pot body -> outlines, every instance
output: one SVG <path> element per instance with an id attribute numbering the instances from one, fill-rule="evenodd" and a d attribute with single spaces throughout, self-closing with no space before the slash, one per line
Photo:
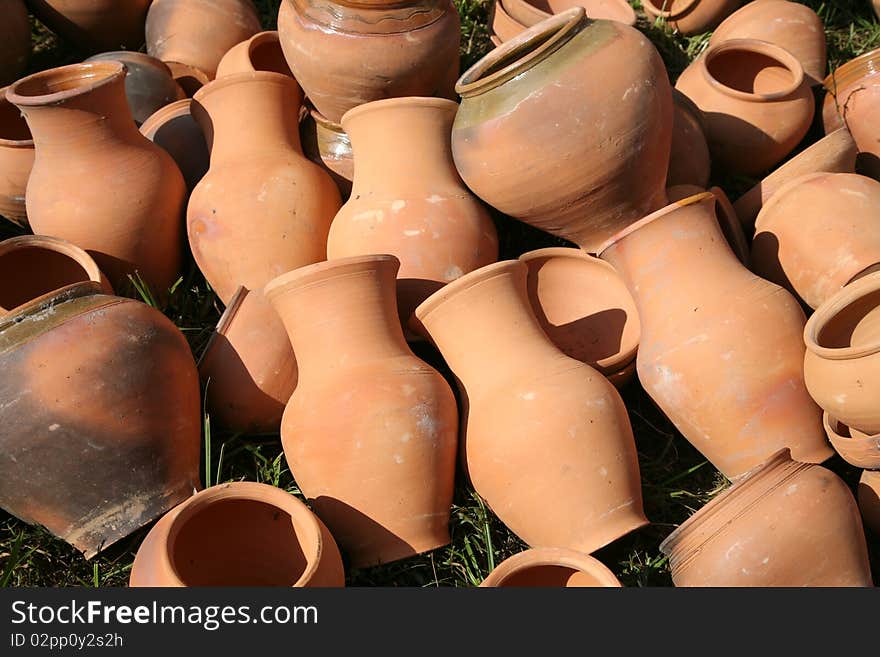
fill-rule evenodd
<path id="1" fill-rule="evenodd" d="M 122 2 L 115 0 L 27 0 L 27 4 L 36 17 L 51 30 L 80 49 L 95 52 L 124 49 L 137 50 L 144 42 L 144 25 L 151 0 L 133 0 Z"/>
<path id="2" fill-rule="evenodd" d="M 869 165 L 873 171 L 880 170 L 880 107 L 880 50 L 874 50 L 858 57 L 835 70 L 826 78 L 824 84 L 826 95 L 823 107 L 823 118 L 826 134 L 844 125 L 848 127 L 861 152 L 869 154 Z"/>
<path id="3" fill-rule="evenodd" d="M 8 84 L 18 78 L 26 68 L 31 52 L 31 28 L 27 10 L 22 0 L 9 0 L 5 5 L 4 21 L 0 27 L 0 40 L 4 45 L 0 55 L 0 85 Z"/>
<path id="4" fill-rule="evenodd" d="M 655 19 L 662 18 L 669 25 L 682 34 L 689 35 L 699 34 L 711 30 L 732 13 L 742 4 L 742 0 L 645 0 L 642 4 L 643 9 L 649 18 Z"/>
<path id="5" fill-rule="evenodd" d="M 5 88 L 0 90 L 0 215 L 23 227 L 28 227 L 26 204 L 26 189 L 35 158 L 34 144 L 26 121 L 22 118 L 20 110 L 6 99 Z"/>
<path id="6" fill-rule="evenodd" d="M 233 47 L 224 55 L 217 68 L 216 77 L 245 72 L 264 71 L 270 71 L 292 76 L 291 72 L 284 57 L 277 31 L 263 31 Z"/>
<path id="7" fill-rule="evenodd" d="M 596 587 L 621 587 L 620 582 L 610 570 L 595 558 L 575 551 L 555 548 L 541 548 L 527 550 L 510 557 L 497 566 L 480 585 L 480 587 L 506 587 L 510 588 L 531 587 L 555 588 Z"/>
<path id="8" fill-rule="evenodd" d="M 307 158 L 325 169 L 336 184 L 344 201 L 350 197 L 354 172 L 354 159 L 350 137 L 345 133 L 340 124 L 330 122 L 312 108 L 303 118 L 300 124 L 300 135 L 303 151 Z"/>
<path id="9" fill-rule="evenodd" d="M 668 188 L 680 185 L 693 185 L 707 189 L 711 171 L 710 153 L 705 134 L 705 119 L 699 108 L 686 96 L 677 90 L 673 90 L 674 115 L 671 152 L 666 184 Z"/>
<path id="10" fill-rule="evenodd" d="M 508 41 L 526 29 L 527 26 L 521 23 L 515 19 L 509 14 L 500 0 L 495 0 L 493 6 L 489 24 L 493 35 L 501 42 Z"/>
<path id="11" fill-rule="evenodd" d="M 210 162 L 210 156 L 203 132 L 191 114 L 192 101 L 186 98 L 165 106 L 149 117 L 141 126 L 140 132 L 151 141 L 164 149 L 174 160 L 184 177 L 188 190 L 192 191 L 208 170 Z"/>

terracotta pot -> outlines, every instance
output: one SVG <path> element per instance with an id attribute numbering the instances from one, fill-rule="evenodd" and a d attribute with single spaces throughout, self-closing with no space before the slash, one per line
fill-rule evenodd
<path id="1" fill-rule="evenodd" d="M 455 397 L 443 377 L 412 354 L 405 341 L 396 310 L 395 279 L 399 262 L 391 255 L 370 255 L 315 264 L 281 276 L 266 286 L 265 294 L 283 319 L 298 359 L 299 381 L 285 412 L 281 432 L 285 455 L 298 484 L 356 568 L 386 563 L 439 547 L 449 542 L 448 525 L 453 492 L 458 423 Z"/>
<path id="2" fill-rule="evenodd" d="M 260 291 L 250 291 L 241 286 L 221 317 L 199 364 L 201 379 L 206 385 L 206 405 L 212 417 L 218 420 L 220 424 L 232 430 L 251 433 L 277 432 L 280 428 L 283 411 L 297 383 L 297 366 L 290 342 L 281 319 Z"/>
<path id="3" fill-rule="evenodd" d="M 34 143 L 27 123 L 21 115 L 21 111 L 6 99 L 6 88 L 1 88 L 0 93 L 0 215 L 24 228 L 28 227 L 25 197 L 26 188 L 35 157 Z"/>
<path id="4" fill-rule="evenodd" d="M 240 284 L 251 289 L 260 289 L 273 278 L 289 270 L 325 259 L 327 236 L 331 221 L 341 204 L 338 190 L 328 175 L 302 155 L 296 120 L 302 101 L 302 92 L 292 77 L 263 71 L 225 76 L 202 88 L 195 96 L 192 111 L 207 138 L 211 152 L 211 168 L 192 192 L 187 213 L 189 240 L 196 263 L 222 301 L 228 304 Z"/>
<path id="5" fill-rule="evenodd" d="M 192 98 L 197 91 L 212 80 L 204 71 L 180 62 L 165 61 L 175 80 L 181 87 L 189 98 Z"/>
<path id="6" fill-rule="evenodd" d="M 859 506 L 865 526 L 877 536 L 880 536 L 880 471 L 873 471 L 867 470 L 863 472 L 858 485 L 858 493 L 857 497 Z"/>
<path id="7" fill-rule="evenodd" d="M 303 151 L 306 157 L 326 170 L 338 187 L 343 201 L 350 197 L 354 173 L 354 160 L 350 139 L 340 124 L 329 121 L 314 109 L 310 109 L 303 117 L 300 123 L 300 135 Z"/>
<path id="8" fill-rule="evenodd" d="M 460 383 L 463 403 L 463 453 L 472 486 L 507 527 L 532 547 L 559 547 L 589 553 L 646 524 L 643 506 L 636 449 L 626 409 L 616 389 L 594 369 L 565 355 L 548 339 L 532 310 L 528 297 L 526 264 L 518 261 L 504 261 L 477 270 L 444 287 L 417 308 L 416 314 Z M 519 485 L 528 478 L 529 486 Z"/>
<path id="9" fill-rule="evenodd" d="M 119 291 L 128 287 L 128 276 L 137 272 L 157 296 L 162 297 L 179 275 L 182 249 L 181 220 L 186 190 L 182 175 L 169 155 L 138 132 L 127 104 L 124 85 L 125 68 L 120 62 L 95 62 L 66 66 L 36 73 L 8 87 L 6 98 L 21 109 L 35 140 L 36 158 L 29 182 L 26 204 L 29 221 L 34 232 L 64 238 L 87 250 Z"/>
<path id="10" fill-rule="evenodd" d="M 142 134 L 168 152 L 177 164 L 183 175 L 188 188 L 191 192 L 209 169 L 210 155 L 201 129 L 191 114 L 192 101 L 186 98 L 165 106 L 149 117 L 141 126 L 140 130 Z"/>
<path id="11" fill-rule="evenodd" d="M 674 108 L 674 115 L 672 139 L 672 146 L 666 183 L 667 187 L 682 185 L 695 185 L 704 189 L 708 187 L 711 170 L 711 162 L 706 136 L 705 118 L 699 108 L 686 96 L 677 90 L 673 90 Z"/>
<path id="12" fill-rule="evenodd" d="M 170 69 L 161 61 L 142 53 L 123 51 L 115 51 L 96 55 L 86 60 L 87 62 L 100 61 L 119 61 L 126 65 L 125 91 L 130 110 L 136 123 L 140 125 L 157 110 L 169 104 L 186 97 L 185 93 L 172 76 Z"/>
<path id="13" fill-rule="evenodd" d="M 43 290 L 65 281 L 59 261 L 63 251 L 53 248 L 52 267 L 37 267 L 36 262 L 47 262 L 46 251 L 28 256 L 28 263 L 43 275 L 43 285 L 32 284 L 28 291 L 38 295 L 11 310 L 0 321 L 0 400 L 0 507 L 27 522 L 40 524 L 90 557 L 172 508 L 199 487 L 200 407 L 198 376 L 187 341 L 176 327 L 156 309 L 136 301 L 102 294 L 94 263 L 73 255 L 65 272 L 86 271 L 91 281 L 71 283 L 45 295 Z M 24 298 L 18 289 L 14 302 Z"/>
<path id="14" fill-rule="evenodd" d="M 178 62 L 198 69 L 210 79 L 214 78 L 218 65 L 225 54 L 234 46 L 261 31 L 259 15 L 251 0 L 152 0 L 146 20 L 147 53 L 164 61 Z"/>
<path id="15" fill-rule="evenodd" d="M 27 0 L 27 4 L 34 15 L 51 30 L 80 49 L 96 52 L 110 50 L 137 50 L 144 42 L 144 27 L 150 0 L 129 0 L 122 2 L 115 0 Z"/>
<path id="16" fill-rule="evenodd" d="M 686 35 L 698 34 L 709 31 L 737 9 L 742 4 L 742 0 L 642 0 L 642 7 L 649 19 L 655 20 L 660 19 L 680 33 Z"/>
<path id="17" fill-rule="evenodd" d="M 457 108 L 457 103 L 444 99 L 410 97 L 371 102 L 349 111 L 343 118 L 342 127 L 350 137 L 355 158 L 355 173 L 351 197 L 334 218 L 330 231 L 327 250 L 329 259 L 376 253 L 394 254 L 401 262 L 398 285 L 398 306 L 403 323 L 407 321 L 417 305 L 445 284 L 498 259 L 498 235 L 489 213 L 464 185 L 457 173 L 450 148 L 450 135 Z"/>
<path id="18" fill-rule="evenodd" d="M 292 76 L 282 51 L 277 31 L 265 31 L 259 33 L 235 46 L 228 51 L 221 60 L 217 68 L 216 77 L 245 72 L 264 71 L 270 71 Z"/>
<path id="19" fill-rule="evenodd" d="M 0 54 L 0 85 L 8 84 L 18 78 L 26 68 L 31 52 L 31 28 L 27 10 L 22 0 L 8 0 L 4 5 L 4 19 L 0 26 L 0 42 L 4 43 Z"/>
<path id="20" fill-rule="evenodd" d="M 868 470 L 880 470 L 880 434 L 870 435 L 851 429 L 831 416 L 826 412 L 823 417 L 823 422 L 827 436 L 835 450 L 844 460 L 856 467 Z"/>
<path id="21" fill-rule="evenodd" d="M 345 112 L 361 104 L 386 98 L 413 96 L 433 96 L 455 99 L 453 89 L 459 70 L 460 21 L 457 11 L 450 0 L 403 0 L 399 2 L 334 2 L 330 0 L 282 0 L 278 17 L 278 29 L 282 47 L 290 68 L 317 110 L 330 121 L 339 122 Z"/>
<path id="22" fill-rule="evenodd" d="M 250 586 L 344 587 L 344 571 L 338 548 L 326 527 L 302 502 L 282 489 L 254 482 L 232 482 L 218 485 L 201 491 L 166 514 L 151 530 L 139 548 L 132 567 L 129 586 L 138 587 Z"/>
<path id="23" fill-rule="evenodd" d="M 510 14 L 505 10 L 501 0 L 495 0 L 491 12 L 489 23 L 493 35 L 498 38 L 499 43 L 493 44 L 497 47 L 500 43 L 511 39 L 526 29 L 526 26 L 512 18 Z"/>
<path id="24" fill-rule="evenodd" d="M 588 21 L 582 8 L 574 8 L 540 23 L 489 53 L 462 76 L 456 88 L 463 97 L 454 125 L 452 143 L 455 164 L 468 187 L 489 204 L 508 215 L 576 243 L 590 252 L 611 234 L 665 203 L 665 184 L 671 144 L 673 106 L 664 64 L 652 44 L 636 29 L 614 21 Z M 594 84 L 596 70 L 605 71 L 602 85 Z M 604 129 L 583 131 L 583 126 L 603 125 Z"/>
<path id="25" fill-rule="evenodd" d="M 634 300 L 617 272 L 608 264 L 577 249 L 567 248 L 547 248 L 529 252 L 518 258 L 528 266 L 528 293 L 532 308 L 543 330 L 558 348 L 570 357 L 590 365 L 609 377 L 624 371 L 632 373 L 630 365 L 634 363 L 640 338 L 640 323 Z M 621 386 L 627 382 L 616 377 Z"/>
<path id="26" fill-rule="evenodd" d="M 698 511 L 662 543 L 659 549 L 669 557 L 674 584 L 681 587 L 871 587 L 872 579 L 863 529 L 855 501 L 847 485 L 832 472 L 822 467 L 792 460 L 787 450 L 783 450 Z"/>
<path id="27" fill-rule="evenodd" d="M 480 587 L 566 587 L 607 587 L 620 588 L 621 584 L 614 574 L 598 560 L 588 555 L 571 550 L 552 548 L 529 549 L 510 557 L 497 566 L 480 585 Z"/>
<path id="28" fill-rule="evenodd" d="M 747 233 L 753 234 L 755 221 L 764 203 L 781 187 L 797 177 L 816 172 L 843 173 L 851 173 L 855 171 L 858 149 L 848 129 L 840 128 L 818 141 L 778 168 L 736 201 L 734 207 Z"/>
<path id="29" fill-rule="evenodd" d="M 813 96 L 799 61 L 786 50 L 766 42 L 748 39 L 734 39 L 712 46 L 683 72 L 675 87 L 689 97 L 703 112 L 706 119 L 707 137 L 713 165 L 729 173 L 756 176 L 771 168 L 788 155 L 806 134 L 812 122 L 815 109 Z"/>
<path id="30" fill-rule="evenodd" d="M 708 190 L 715 196 L 715 215 L 726 240 L 728 244 L 741 263 L 748 266 L 749 260 L 749 245 L 738 216 L 726 193 L 719 187 L 715 186 Z M 667 194 L 671 204 L 708 191 L 706 189 L 693 185 L 678 185 L 667 189 Z"/>
<path id="31" fill-rule="evenodd" d="M 631 26 L 636 24 L 636 13 L 626 0 L 500 0 L 506 10 L 513 19 L 525 26 L 532 26 L 548 18 L 552 15 L 561 13 L 573 7 L 583 7 L 588 17 L 595 20 L 614 20 Z"/>
<path id="32" fill-rule="evenodd" d="M 876 403 L 880 391 L 880 333 L 876 330 L 880 311 L 880 273 L 873 273 L 848 285 L 826 300 L 809 319 L 803 333 L 807 349 L 804 364 L 805 380 L 810 393 L 819 405 L 833 417 L 849 427 L 870 434 L 880 433 L 880 406 Z"/>
<path id="33" fill-rule="evenodd" d="M 791 448 L 795 458 L 809 462 L 822 462 L 832 454 L 822 428 L 820 411 L 811 400 L 804 385 L 802 365 L 804 350 L 801 337 L 805 320 L 800 306 L 787 291 L 752 274 L 739 262 L 727 244 L 714 214 L 715 196 L 708 192 L 677 202 L 649 216 L 611 239 L 599 253 L 619 271 L 635 299 L 641 321 L 642 334 L 637 361 L 638 376 L 645 390 L 681 432 L 713 465 L 729 478 L 739 477 L 785 446 Z"/>
<path id="34" fill-rule="evenodd" d="M 751 251 L 751 267 L 757 274 L 791 290 L 812 308 L 816 308 L 837 291 L 867 270 L 880 267 L 880 182 L 864 176 L 842 173 L 813 173 L 794 179 L 777 191 L 763 207 L 756 221 L 756 232 Z"/>

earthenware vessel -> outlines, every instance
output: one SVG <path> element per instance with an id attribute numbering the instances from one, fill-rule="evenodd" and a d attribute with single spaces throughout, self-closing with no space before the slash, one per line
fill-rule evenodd
<path id="1" fill-rule="evenodd" d="M 292 75 L 284 57 L 277 31 L 263 31 L 231 48 L 222 58 L 217 68 L 216 77 L 242 72 L 271 71 L 288 75 Z"/>
<path id="2" fill-rule="evenodd" d="M 407 321 L 417 305 L 445 284 L 498 259 L 498 239 L 495 226 L 488 212 L 463 184 L 456 170 L 450 147 L 450 134 L 458 105 L 454 101 L 434 98 L 409 97 L 383 100 L 362 105 L 346 113 L 342 121 L 343 130 L 350 136 L 355 160 L 355 171 L 351 197 L 334 218 L 328 239 L 327 254 L 329 259 L 376 253 L 394 254 L 401 262 L 398 278 L 398 306 L 403 322 Z"/>
<path id="3" fill-rule="evenodd" d="M 511 39 L 526 29 L 526 26 L 514 19 L 506 10 L 500 0 L 495 0 L 491 12 L 489 19 L 489 23 L 492 35 L 498 39 L 499 43 L 495 44 L 496 46 L 503 42 Z"/>
<path id="4" fill-rule="evenodd" d="M 292 72 L 318 111 L 330 121 L 339 122 L 345 112 L 361 104 L 386 98 L 412 96 L 433 96 L 455 99 L 453 88 L 459 72 L 460 21 L 457 11 L 450 0 L 402 0 L 398 2 L 334 2 L 330 0 L 282 0 L 278 17 L 278 30 L 285 56 Z"/>
<path id="5" fill-rule="evenodd" d="M 480 585 L 480 587 L 551 587 L 555 588 L 596 587 L 621 587 L 619 580 L 607 567 L 595 558 L 576 551 L 556 548 L 539 548 L 524 551 L 506 559 L 493 570 Z"/>
<path id="6" fill-rule="evenodd" d="M 846 461 L 856 467 L 867 470 L 880 470 L 880 434 L 870 435 L 851 429 L 831 416 L 827 411 L 823 417 L 823 423 L 829 440 L 837 453 Z"/>
<path id="7" fill-rule="evenodd" d="M 197 90 L 212 80 L 204 71 L 180 62 L 165 61 L 175 80 L 181 87 L 189 98 L 192 98 Z"/>
<path id="8" fill-rule="evenodd" d="M 820 409 L 811 401 L 804 384 L 802 366 L 804 351 L 801 337 L 806 317 L 797 302 L 786 290 L 754 275 L 739 262 L 725 239 L 715 215 L 715 196 L 709 192 L 675 202 L 618 234 L 602 247 L 599 254 L 621 274 L 637 304 L 642 332 L 637 361 L 638 376 L 646 391 L 687 439 L 728 478 L 737 478 L 782 448 L 789 447 L 797 460 L 820 463 L 833 454 L 822 430 Z"/>
<path id="9" fill-rule="evenodd" d="M 0 52 L 0 85 L 8 84 L 18 78 L 26 68 L 31 52 L 31 28 L 26 7 L 21 0 L 8 0 L 4 5 L 4 19 L 0 26 L 0 41 L 5 45 Z"/>
<path id="10" fill-rule="evenodd" d="M 590 252 L 610 235 L 665 203 L 665 184 L 672 138 L 673 104 L 666 70 L 656 49 L 639 31 L 616 21 L 588 21 L 582 8 L 572 8 L 535 26 L 489 53 L 462 76 L 456 87 L 462 98 L 451 138 L 456 167 L 471 191 L 501 212 L 575 243 Z M 590 81 L 595 70 L 607 71 L 600 86 Z M 603 125 L 604 129 L 584 131 L 583 126 Z"/>
<path id="11" fill-rule="evenodd" d="M 862 474 L 858 485 L 857 494 L 858 503 L 865 526 L 876 536 L 880 536 L 880 470 L 865 470 Z"/>
<path id="12" fill-rule="evenodd" d="M 184 177 L 188 188 L 191 192 L 209 169 L 210 156 L 203 132 L 193 117 L 191 112 L 192 102 L 188 97 L 160 108 L 141 125 L 140 130 L 142 134 L 168 152 L 175 161 Z"/>
<path id="13" fill-rule="evenodd" d="M 347 200 L 350 196 L 354 174 L 354 160 L 350 138 L 345 132 L 340 124 L 329 121 L 314 109 L 310 108 L 304 115 L 300 123 L 300 135 L 303 151 L 306 157 L 326 170 L 338 187 L 343 200 Z"/>
<path id="14" fill-rule="evenodd" d="M 715 196 L 715 215 L 728 244 L 741 263 L 748 266 L 749 262 L 749 244 L 744 232 L 737 214 L 725 192 L 719 187 L 715 186 L 708 190 L 694 185 L 679 185 L 667 188 L 667 195 L 671 204 L 708 191 Z"/>
<path id="15" fill-rule="evenodd" d="M 589 553 L 646 524 L 635 444 L 626 409 L 618 391 L 597 370 L 562 353 L 542 330 L 528 299 L 526 263 L 514 260 L 496 263 L 466 275 L 444 287 L 418 307 L 416 314 L 459 382 L 463 407 L 463 456 L 472 486 L 507 527 L 532 547 L 558 547 Z M 530 486 L 517 485 L 526 476 Z"/>
<path id="16" fill-rule="evenodd" d="M 398 318 L 395 285 L 399 261 L 391 255 L 371 255 L 329 261 L 298 269 L 273 280 L 265 289 L 266 296 L 281 316 L 296 352 L 300 378 L 284 414 L 281 433 L 285 456 L 299 486 L 356 568 L 386 563 L 439 547 L 450 542 L 448 527 L 453 490 L 459 416 L 453 393 L 442 376 L 412 354 L 406 343 Z"/>
<path id="17" fill-rule="evenodd" d="M 144 42 L 144 27 L 148 8 L 152 0 L 127 0 L 123 2 L 116 0 L 26 0 L 31 12 L 45 25 L 51 30 L 80 49 L 95 52 L 120 49 L 137 50 Z"/>
<path id="18" fill-rule="evenodd" d="M 848 486 L 832 472 L 819 466 L 792 460 L 786 449 L 758 467 L 691 517 L 661 544 L 661 551 L 669 557 L 673 581 L 679 587 L 808 587 L 873 586 L 864 533 L 858 509 Z"/>
<path id="19" fill-rule="evenodd" d="M 674 108 L 674 116 L 671 152 L 666 184 L 668 188 L 679 185 L 695 185 L 704 189 L 708 186 L 711 169 L 711 163 L 709 150 L 705 135 L 706 129 L 703 113 L 690 99 L 678 90 L 673 90 Z"/>
<path id="20" fill-rule="evenodd" d="M 509 15 L 516 21 L 525 26 L 532 26 L 554 15 L 576 6 L 583 7 L 589 19 L 614 20 L 631 26 L 636 23 L 636 15 L 631 5 L 624 0 L 500 0 Z"/>
<path id="21" fill-rule="evenodd" d="M 210 169 L 192 192 L 187 213 L 189 241 L 196 263 L 222 301 L 228 305 L 239 284 L 257 291 L 275 277 L 298 267 L 325 259 L 327 236 L 331 221 L 341 204 L 338 190 L 328 175 L 302 154 L 296 120 L 302 101 L 302 92 L 292 77 L 272 72 L 259 71 L 225 76 L 202 88 L 194 98 L 192 113 L 205 134 L 211 153 Z"/>
<path id="22" fill-rule="evenodd" d="M 266 484 L 240 481 L 217 485 L 196 494 L 167 513 L 150 531 L 138 550 L 131 571 L 129 585 L 135 587 L 243 586 L 344 587 L 343 565 L 336 543 L 326 527 L 302 502 L 286 491 Z"/>
<path id="23" fill-rule="evenodd" d="M 21 115 L 21 111 L 6 99 L 6 88 L 1 88 L 0 93 L 0 215 L 23 227 L 28 227 L 25 194 L 28 180 L 33 166 L 35 154 L 34 143 L 27 123 Z"/>
<path id="24" fill-rule="evenodd" d="M 0 367 L 4 373 L 0 384 L 0 506 L 25 522 L 40 524 L 90 557 L 169 510 L 199 488 L 200 432 L 200 400 L 197 370 L 185 337 L 161 312 L 143 303 L 102 293 L 94 263 L 72 255 L 66 269 L 59 262 L 62 250 L 44 250 L 27 259 L 34 271 L 45 275 L 41 285 L 32 284 L 25 295 L 18 289 L 12 303 L 22 302 L 0 319 Z M 72 283 L 45 294 L 45 290 L 65 282 L 62 272 L 73 273 Z"/>
<path id="25" fill-rule="evenodd" d="M 138 132 L 125 97 L 125 66 L 118 62 L 94 62 L 66 66 L 36 73 L 7 88 L 6 99 L 19 107 L 27 122 L 35 142 L 36 158 L 29 180 L 26 202 L 28 219 L 34 232 L 64 238 L 89 252 L 119 292 L 128 287 L 128 277 L 137 273 L 157 297 L 163 297 L 179 275 L 182 249 L 181 221 L 186 190 L 183 177 L 169 155 Z"/>
<path id="26" fill-rule="evenodd" d="M 683 72 L 675 87 L 685 94 L 703 111 L 706 120 L 707 136 L 713 165 L 729 173 L 756 176 L 768 170 L 788 155 L 807 133 L 814 115 L 814 99 L 800 63 L 793 55 L 779 46 L 752 39 L 733 39 L 711 46 Z"/>
<path id="27" fill-rule="evenodd" d="M 214 78 L 219 63 L 229 49 L 261 31 L 259 15 L 251 0 L 152 0 L 146 20 L 146 35 L 147 53 L 164 61 L 180 62 L 200 70 L 210 79 Z"/>
<path id="28" fill-rule="evenodd" d="M 680 33 L 686 35 L 698 34 L 709 31 L 732 13 L 742 4 L 742 0 L 642 0 L 642 7 L 649 19 L 655 20 L 660 19 Z"/>

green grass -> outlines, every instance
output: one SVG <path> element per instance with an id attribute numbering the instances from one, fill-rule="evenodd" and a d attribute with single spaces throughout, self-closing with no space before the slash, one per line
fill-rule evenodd
<path id="1" fill-rule="evenodd" d="M 623 392 L 638 445 L 646 512 L 653 524 L 618 541 L 595 554 L 629 586 L 667 586 L 671 584 L 667 563 L 657 546 L 679 524 L 727 486 L 728 482 L 677 432 L 635 381 Z M 349 584 L 376 586 L 476 586 L 498 562 L 526 547 L 508 531 L 474 494 L 467 482 L 459 480 L 451 520 L 452 545 L 434 552 L 381 567 L 349 571 Z M 90 561 L 39 527 L 31 527 L 0 511 L 0 586 L 125 586 L 135 552 L 147 530 L 140 530 Z M 205 484 L 246 479 L 271 484 L 300 495 L 283 455 L 278 435 L 233 435 L 205 418 L 203 476 Z M 806 2 L 826 21 L 831 68 L 880 45 L 880 28 L 867 1 Z M 162 310 L 184 331 L 196 357 L 200 354 L 222 309 L 192 261 Z M 661 52 L 673 79 L 706 47 L 708 35 L 682 37 L 640 15 L 639 28 L 646 32 Z M 490 49 L 486 26 L 489 0 L 456 0 L 462 19 L 462 67 L 471 65 Z M 527 250 L 562 241 L 505 217 L 497 217 L 503 257 L 514 257 Z M 32 71 L 79 60 L 80 56 L 35 22 L 35 50 Z M 266 29 L 274 28 L 279 0 L 256 0 Z M 836 457 L 827 465 L 854 486 L 860 472 Z M 748 180 L 716 180 L 734 197 L 753 183 Z M 448 374 L 437 353 L 424 347 L 416 349 L 419 356 Z M 0 220 L 0 239 L 22 232 Z M 880 546 L 875 539 L 871 544 L 873 564 L 880 564 Z M 807 139 L 815 139 L 820 133 L 817 127 Z M 527 472 L 521 485 L 528 486 Z M 143 290 L 145 301 L 152 298 Z"/>

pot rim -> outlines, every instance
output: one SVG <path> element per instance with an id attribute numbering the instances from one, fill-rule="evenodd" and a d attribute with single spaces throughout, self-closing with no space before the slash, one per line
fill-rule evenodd
<path id="1" fill-rule="evenodd" d="M 821 177 L 841 175 L 859 175 L 854 173 L 850 174 L 819 171 L 815 171 L 797 176 L 780 185 L 764 203 L 755 220 L 755 235 L 759 232 L 763 223 L 762 218 L 776 206 L 781 203 L 783 197 L 794 188 L 804 183 Z"/>
<path id="2" fill-rule="evenodd" d="M 166 63 L 161 60 L 146 53 L 135 51 L 121 50 L 98 53 L 82 61 L 86 63 L 109 61 L 119 61 L 123 63 L 127 60 L 134 62 L 140 63 L 160 69 L 167 73 L 169 77 L 173 78 L 171 70 Z"/>
<path id="3" fill-rule="evenodd" d="M 849 82 L 860 78 L 869 76 L 880 72 L 880 47 L 858 56 L 839 66 L 833 71 L 827 75 L 823 82 L 823 86 L 826 91 L 833 94 L 841 88 L 848 86 Z"/>
<path id="4" fill-rule="evenodd" d="M 184 98 L 168 104 L 158 109 L 141 124 L 140 130 L 145 136 L 152 132 L 156 132 L 161 127 L 169 121 L 184 116 L 191 115 L 191 104 L 193 100 L 189 98 Z"/>
<path id="5" fill-rule="evenodd" d="M 600 561 L 593 556 L 568 549 L 560 548 L 544 548 L 539 547 L 525 550 L 516 554 L 501 562 L 483 581 L 480 586 L 485 588 L 503 586 L 504 582 L 511 576 L 529 569 L 535 566 L 559 566 L 568 567 L 595 577 L 601 587 L 616 588 L 622 588 L 622 584 L 613 572 Z"/>
<path id="6" fill-rule="evenodd" d="M 58 67 L 38 72 L 16 81 L 7 88 L 6 96 L 7 100 L 17 106 L 32 107 L 60 104 L 73 98 L 87 94 L 105 86 L 113 84 L 124 79 L 127 74 L 127 68 L 124 63 L 114 60 L 108 61 L 86 62 Z M 43 81 L 59 76 L 67 76 L 66 81 L 79 81 L 83 83 L 72 88 L 50 93 L 33 95 L 22 94 L 21 89 L 37 81 Z"/>
<path id="7" fill-rule="evenodd" d="M 400 261 L 396 256 L 389 254 L 371 254 L 326 260 L 301 267 L 282 274 L 269 282 L 263 289 L 264 296 L 270 301 L 292 288 L 298 288 L 320 283 L 329 279 L 344 275 L 373 270 L 378 266 L 386 263 L 393 264 L 395 270 L 399 269 Z"/>
<path id="8" fill-rule="evenodd" d="M 845 309 L 866 295 L 880 291 L 880 272 L 873 272 L 852 282 L 840 289 L 819 306 L 808 320 L 803 331 L 804 340 L 807 350 L 819 357 L 826 360 L 850 360 L 867 357 L 880 352 L 880 336 L 875 342 L 855 347 L 848 347 L 834 348 L 821 346 L 818 342 L 818 336 L 828 323 Z"/>
<path id="9" fill-rule="evenodd" d="M 164 61 L 164 62 L 171 72 L 172 76 L 175 80 L 186 75 L 190 75 L 201 83 L 203 86 L 211 82 L 211 76 L 203 70 L 195 66 L 174 60 Z"/>
<path id="10" fill-rule="evenodd" d="M 342 117 L 339 125 L 342 132 L 347 132 L 346 125 L 361 115 L 373 112 L 402 107 L 411 107 L 447 110 L 453 117 L 459 105 L 455 101 L 443 98 L 419 96 L 389 98 L 368 102 L 357 106 L 345 112 Z"/>
<path id="11" fill-rule="evenodd" d="M 827 436 L 836 452 L 846 461 L 853 466 L 867 470 L 875 470 L 880 469 L 880 434 L 874 434 L 861 436 L 843 435 L 840 428 L 843 427 L 850 431 L 850 427 L 830 415 L 827 411 L 823 411 L 823 424 Z M 873 460 L 860 458 L 863 452 L 871 450 L 875 451 L 876 455 Z"/>
<path id="12" fill-rule="evenodd" d="M 208 96 L 229 86 L 241 84 L 264 83 L 274 83 L 284 86 L 290 86 L 302 95 L 301 88 L 296 80 L 290 76 L 272 71 L 247 71 L 222 76 L 221 78 L 215 79 L 204 85 L 193 95 L 192 100 L 200 103 Z"/>
<path id="13" fill-rule="evenodd" d="M 696 5 L 699 0 L 686 0 L 685 4 L 676 10 L 674 14 L 672 10 L 663 9 L 655 6 L 655 0 L 642 0 L 642 7 L 646 14 L 656 17 L 660 17 L 673 20 L 677 19 L 692 9 Z M 670 5 L 674 4 L 674 0 L 660 0 L 661 7 L 668 4 Z"/>
<path id="14" fill-rule="evenodd" d="M 755 39 L 730 39 L 709 47 L 699 59 L 697 64 L 704 78 L 712 88 L 721 93 L 730 97 L 751 102 L 767 102 L 784 99 L 796 92 L 803 84 L 805 76 L 803 67 L 798 59 L 786 49 L 772 43 Z M 709 63 L 715 58 L 722 54 L 732 50 L 738 50 L 760 54 L 773 59 L 786 68 L 794 77 L 793 82 L 781 90 L 771 93 L 744 92 L 727 86 L 713 76 L 709 70 Z"/>
<path id="15" fill-rule="evenodd" d="M 280 46 L 280 38 L 277 30 L 268 30 L 259 32 L 248 39 L 247 42 L 246 51 L 249 64 L 253 67 L 253 53 L 256 48 L 270 42 L 276 43 Z"/>
<path id="16" fill-rule="evenodd" d="M 467 273 L 442 287 L 427 298 L 415 309 L 414 316 L 423 323 L 429 316 L 453 297 L 488 280 L 510 272 L 521 271 L 524 277 L 528 271 L 525 263 L 517 259 L 510 259 L 493 263 Z"/>
<path id="17" fill-rule="evenodd" d="M 34 149 L 34 143 L 33 138 L 30 139 L 20 140 L 4 138 L 0 135 L 0 147 L 9 148 Z M 0 87 L 0 104 L 6 103 L 7 104 L 14 107 L 14 104 L 8 100 L 6 94 L 11 85 Z M 26 120 L 24 125 L 27 125 Z"/>

